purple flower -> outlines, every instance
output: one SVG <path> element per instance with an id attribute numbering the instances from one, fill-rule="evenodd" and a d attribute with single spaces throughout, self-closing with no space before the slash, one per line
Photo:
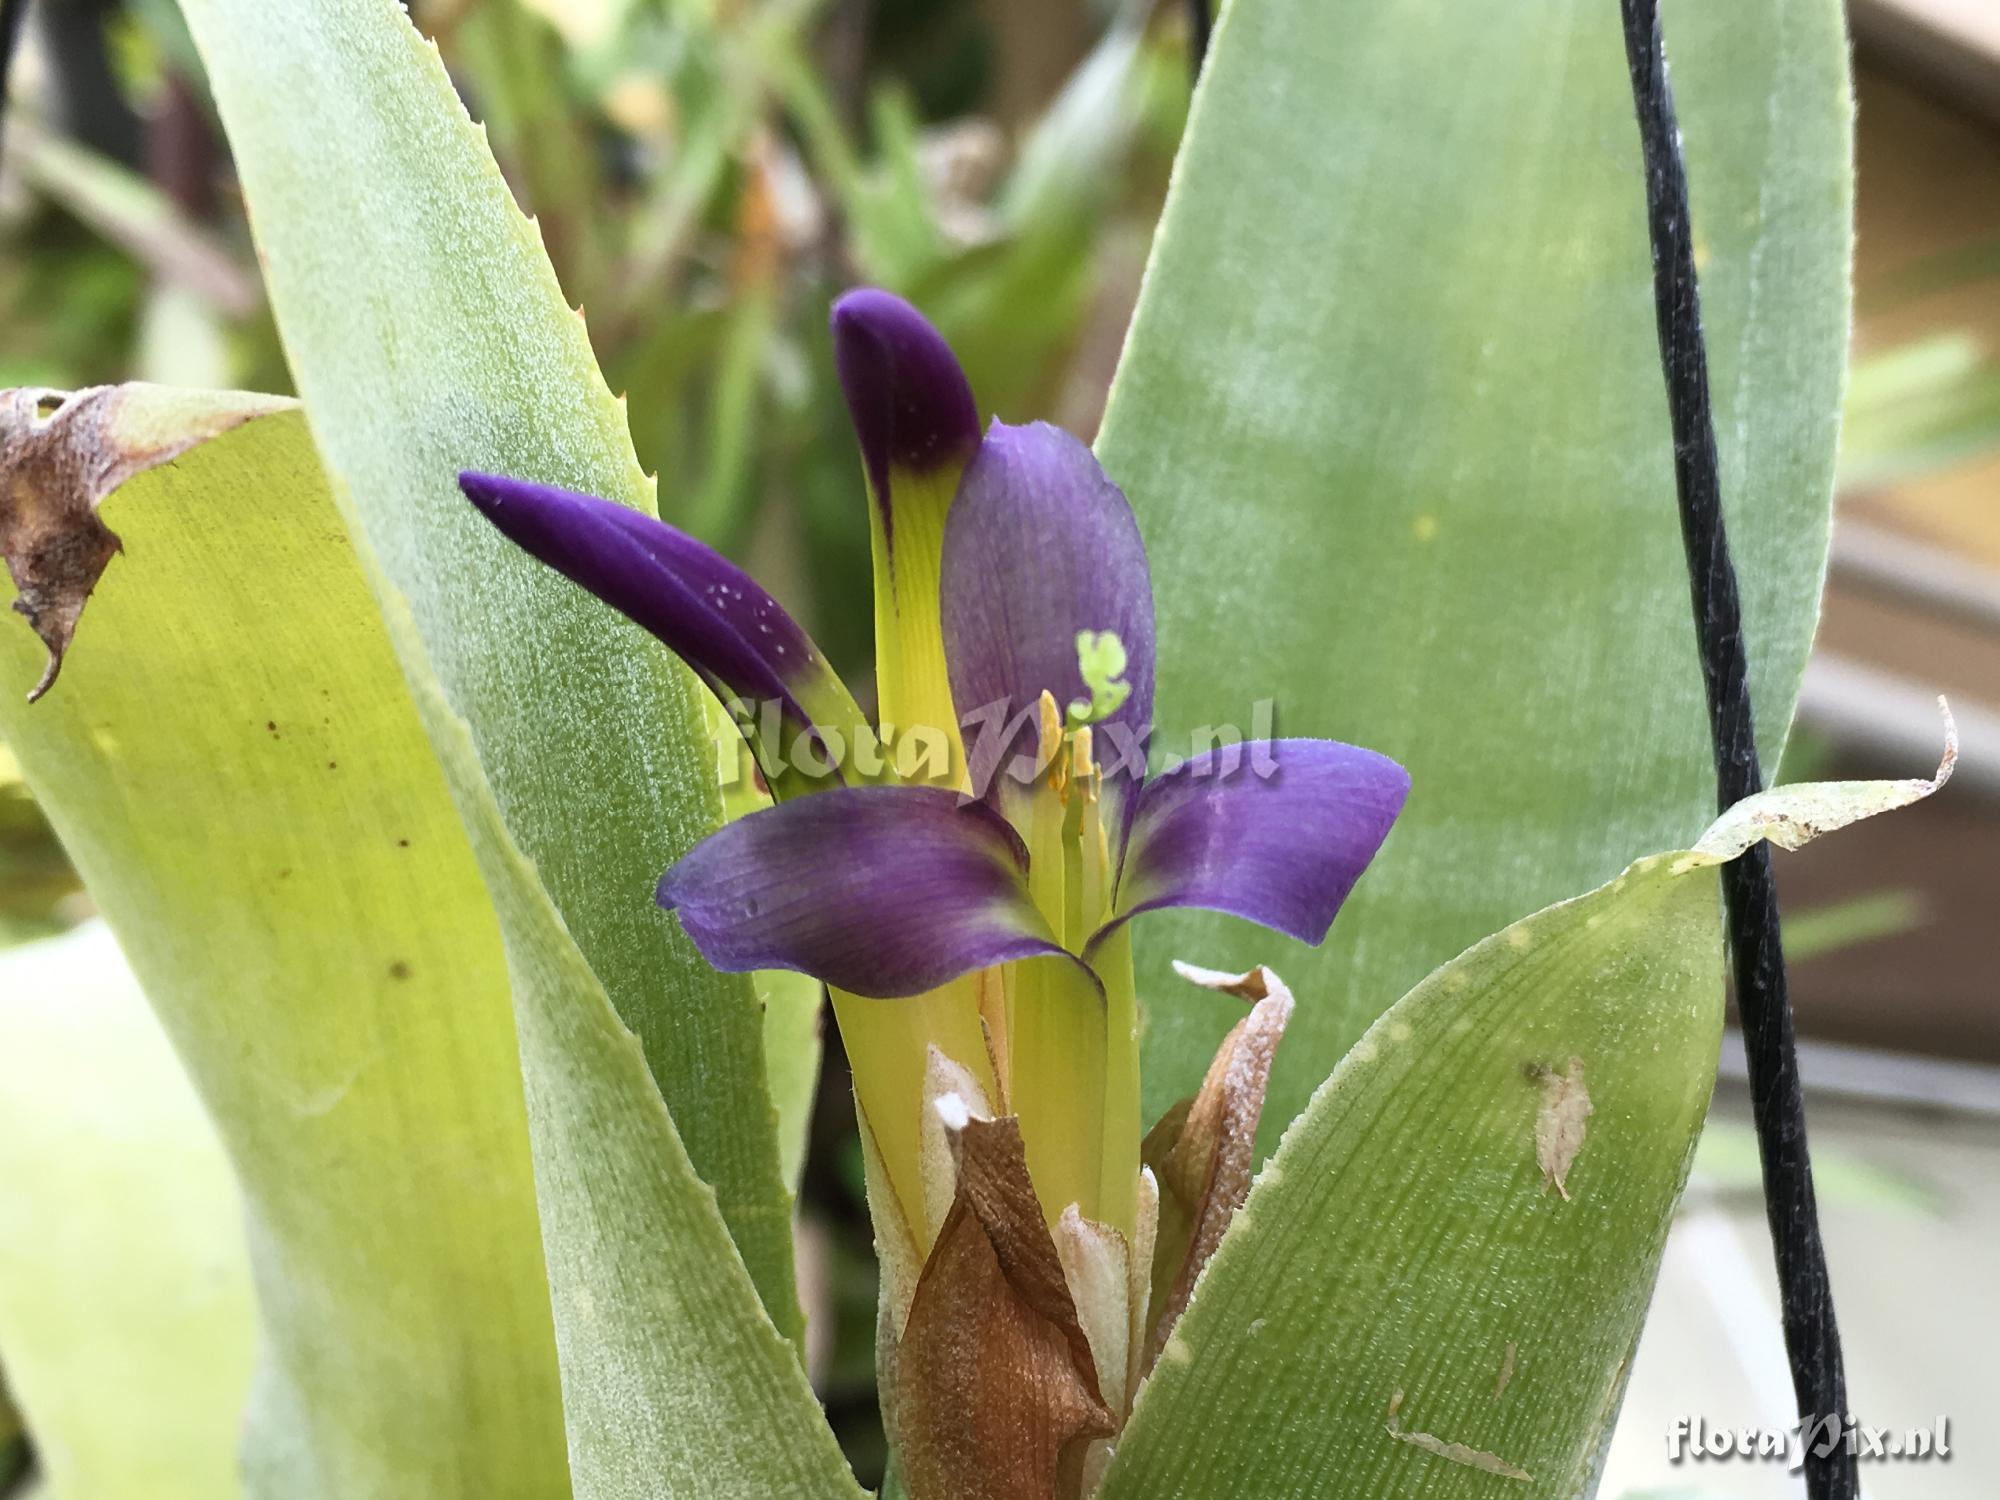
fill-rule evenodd
<path id="1" fill-rule="evenodd" d="M 1053 427 L 993 425 L 964 478 L 945 532 L 942 575 L 944 634 L 954 700 L 967 719 L 1009 725 L 974 754 L 974 780 L 990 782 L 982 800 L 943 787 L 855 786 L 787 803 L 738 821 L 695 848 L 661 880 L 658 895 L 712 962 L 725 969 L 796 968 L 854 994 L 902 998 L 967 972 L 1040 953 L 1088 964 L 1111 933 L 1139 911 L 1190 905 L 1230 912 L 1316 944 L 1395 820 L 1409 783 L 1401 767 L 1374 752 L 1326 740 L 1281 740 L 1269 747 L 1272 775 L 1222 774 L 1223 750 L 1212 750 L 1148 780 L 1124 756 L 1114 776 L 1076 755 L 1080 740 L 1141 742 L 1151 713 L 1153 621 L 1146 559 L 1129 506 L 1078 439 Z M 1077 635 L 1113 631 L 1126 648 L 1129 695 L 1112 716 L 1053 738 L 1036 710 L 1045 694 L 1057 705 L 1089 699 L 1078 661 Z M 1081 849 L 1076 863 L 1103 862 L 1098 885 L 1077 911 L 1041 909 L 1030 896 L 1034 867 L 1088 841 L 1094 824 L 1103 847 Z M 1036 819 L 1079 825 L 1048 843 L 1037 838 Z M 1049 768 L 1029 782 L 983 761 Z"/>
<path id="2" fill-rule="evenodd" d="M 760 746 L 778 803 L 721 828 L 665 873 L 657 892 L 710 963 L 724 970 L 796 969 L 834 988 L 864 1113 L 911 1221 L 924 1049 L 937 1045 L 1021 1117 L 1029 1165 L 1052 1220 L 1069 1201 L 1115 1225 L 1128 1218 L 1138 1152 L 1136 1015 L 1127 922 L 1166 906 L 1217 909 L 1316 944 L 1389 831 L 1409 788 L 1406 772 L 1378 753 L 1327 740 L 1278 739 L 1250 758 L 1234 747 L 1200 754 L 1157 776 L 1144 772 L 1156 657 L 1151 578 L 1138 526 L 1125 497 L 1078 439 L 1047 424 L 979 428 L 971 394 L 944 340 L 906 303 L 879 291 L 847 295 L 833 310 L 838 372 L 860 437 L 875 549 L 881 724 L 871 726 L 805 632 L 742 571 L 674 528 L 609 502 L 514 479 L 462 474 L 464 492 L 511 539 L 653 632 L 724 698 L 775 705 L 779 743 Z M 943 995 L 923 1002 L 972 1024 L 896 1028 L 866 1001 Z M 840 745 L 850 753 L 834 773 L 789 775 L 787 757 Z M 902 1055 L 872 1091 L 860 1081 L 869 1035 Z M 902 755 L 928 737 L 936 755 Z"/>

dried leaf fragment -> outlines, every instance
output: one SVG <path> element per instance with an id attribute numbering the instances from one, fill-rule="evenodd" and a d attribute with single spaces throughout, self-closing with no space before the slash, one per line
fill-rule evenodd
<path id="1" fill-rule="evenodd" d="M 1566 1179 L 1584 1142 L 1587 1118 L 1595 1111 L 1584 1080 L 1584 1066 L 1581 1058 L 1571 1057 L 1564 1072 L 1533 1062 L 1524 1069 L 1525 1074 L 1540 1087 L 1542 1095 L 1535 1126 L 1536 1159 L 1544 1177 L 1544 1193 L 1551 1185 L 1567 1201 Z"/>
<path id="2" fill-rule="evenodd" d="M 1208 970 L 1175 961 L 1176 971 L 1192 982 L 1254 1002 L 1251 1011 L 1223 1040 L 1195 1098 L 1171 1109 L 1146 1137 L 1141 1157 L 1159 1180 L 1160 1209 L 1153 1261 L 1153 1321 L 1144 1368 L 1156 1362 L 1207 1263 L 1249 1192 L 1256 1137 L 1274 1055 L 1294 1007 L 1290 991 L 1272 971 L 1262 966 L 1240 975 Z"/>
<path id="3" fill-rule="evenodd" d="M 1385 1425 L 1389 1437 L 1449 1461 L 1519 1482 L 1533 1483 L 1533 1475 L 1494 1454 L 1458 1442 L 1445 1440 L 1426 1432 L 1405 1430 L 1399 1425 L 1398 1416 L 1405 1394 L 1398 1389 L 1390 1402 Z"/>
<path id="4" fill-rule="evenodd" d="M 1816 838 L 1878 814 L 1907 806 L 1932 795 L 1949 783 L 1960 750 L 1955 721 L 1945 698 L 1937 699 L 1944 727 L 1944 744 L 1939 764 L 1933 777 L 1883 781 L 1806 782 L 1781 786 L 1747 797 L 1724 811 L 1683 859 L 1690 868 L 1736 858 L 1761 838 L 1784 850 L 1796 850 Z"/>
<path id="5" fill-rule="evenodd" d="M 1038 1500 L 1075 1490 L 1090 1440 L 1111 1435 L 1116 1425 L 1101 1396 L 1092 1352 L 1029 1175 L 1017 1120 L 985 1120 L 967 1114 L 950 1119 L 959 1164 L 957 1192 L 917 1284 L 895 1360 L 897 1437 L 906 1487 L 915 1500 Z"/>
<path id="6" fill-rule="evenodd" d="M 1108 1411 L 1121 1420 L 1127 1408 L 1127 1376 L 1131 1324 L 1128 1316 L 1131 1250 L 1125 1236 L 1115 1228 L 1084 1218 L 1073 1203 L 1067 1207 L 1051 1233 L 1077 1312 L 1078 1320 L 1089 1341 L 1101 1395 Z"/>
<path id="7" fill-rule="evenodd" d="M 44 674 L 27 696 L 33 702 L 55 683 L 87 599 L 121 544 L 96 513 L 101 501 L 129 479 L 251 419 L 292 404 L 279 398 L 171 390 L 154 386 L 131 384 L 65 393 L 32 387 L 0 392 L 0 551 L 18 593 L 12 607 L 26 618 L 49 652 Z"/>

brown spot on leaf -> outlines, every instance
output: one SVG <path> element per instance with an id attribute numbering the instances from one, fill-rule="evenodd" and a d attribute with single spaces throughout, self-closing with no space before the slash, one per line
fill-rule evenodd
<path id="1" fill-rule="evenodd" d="M 168 461 L 269 408 L 250 402 L 225 407 L 143 385 L 89 388 L 69 395 L 32 387 L 0 392 L 0 553 L 18 592 L 13 608 L 25 617 L 48 651 L 47 667 L 27 697 L 38 700 L 54 684 L 89 596 L 122 543 L 96 514 L 102 500 L 133 476 Z"/>
<path id="2" fill-rule="evenodd" d="M 954 1133 L 958 1165 L 957 1191 L 918 1282 L 895 1358 L 895 1423 L 906 1488 L 915 1500 L 1039 1500 L 1075 1489 L 1090 1440 L 1113 1433 L 1113 1418 L 1103 1402 L 1089 1345 L 1029 1176 L 1017 1120 L 968 1118 Z"/>
<path id="3" fill-rule="evenodd" d="M 1535 1126 L 1536 1159 L 1544 1177 L 1544 1193 L 1551 1185 L 1568 1202 L 1566 1179 L 1584 1143 L 1587 1119 L 1595 1110 L 1584 1081 L 1584 1064 L 1580 1058 L 1570 1057 L 1565 1072 L 1537 1063 L 1527 1064 L 1523 1073 L 1539 1085 L 1542 1095 Z"/>
<path id="4" fill-rule="evenodd" d="M 398 959 L 390 964 L 388 971 L 391 978 L 399 981 L 408 979 L 412 972 L 409 963 Z"/>
<path id="5" fill-rule="evenodd" d="M 1274 1056 L 1293 1008 L 1291 992 L 1267 967 L 1236 976 L 1175 964 L 1182 976 L 1211 989 L 1254 1001 L 1250 1014 L 1224 1038 L 1196 1096 L 1171 1108 L 1146 1137 L 1141 1157 L 1160 1182 L 1159 1218 L 1153 1258 L 1153 1323 L 1144 1364 L 1149 1370 L 1170 1337 L 1202 1271 L 1249 1192 L 1257 1131 Z"/>

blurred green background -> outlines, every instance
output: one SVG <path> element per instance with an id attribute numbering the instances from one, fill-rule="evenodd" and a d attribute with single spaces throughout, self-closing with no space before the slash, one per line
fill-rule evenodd
<path id="1" fill-rule="evenodd" d="M 913 298 L 943 327 L 993 411 L 1094 430 L 1189 99 L 1188 27 L 1183 7 L 895 0 L 874 4 L 705 0 L 427 0 L 414 6 L 544 241 L 615 390 L 626 392 L 640 460 L 659 475 L 666 517 L 748 561 L 804 616 L 844 669 L 867 667 L 866 613 L 820 608 L 866 584 L 854 447 L 831 375 L 825 309 L 842 288 L 865 281 Z M 0 384 L 69 387 L 128 378 L 285 392 L 288 382 L 200 69 L 170 3 L 49 0 L 35 15 L 17 79 L 0 275 Z"/>

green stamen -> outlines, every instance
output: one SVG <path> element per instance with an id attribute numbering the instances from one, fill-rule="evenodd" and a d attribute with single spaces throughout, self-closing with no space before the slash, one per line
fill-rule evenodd
<path id="1" fill-rule="evenodd" d="M 1088 1218 L 1132 1229 L 1138 1146 L 1135 1016 L 1128 949 L 1114 939 L 1104 995 L 1079 966 L 1053 959 L 1013 964 L 1009 976 L 1006 1035 L 1011 1105 L 1020 1117 L 1030 1168 L 1045 1214 L 1052 1224 L 1071 1202 Z M 1025 823 L 1031 897 L 1065 947 L 1078 956 L 1107 915 L 1112 872 L 1090 727 L 1067 728 L 1052 695 L 1043 693 L 1037 762 L 1043 772 L 1032 787 Z"/>

